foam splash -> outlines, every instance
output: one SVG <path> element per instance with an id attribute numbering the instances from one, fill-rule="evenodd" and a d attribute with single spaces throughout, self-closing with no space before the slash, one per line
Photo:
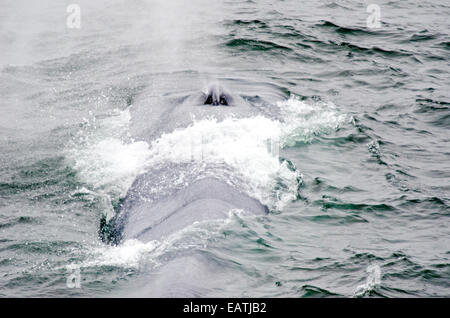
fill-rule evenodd
<path id="1" fill-rule="evenodd" d="M 78 172 L 79 178 L 96 189 L 106 189 L 123 194 L 128 188 L 135 175 L 141 172 L 145 166 L 146 160 L 149 154 L 148 143 L 141 141 L 135 141 L 129 137 L 128 130 L 131 117 L 129 109 L 123 111 L 115 110 L 106 118 L 102 120 L 97 120 L 93 115 L 91 119 L 84 119 L 83 128 L 76 135 L 70 147 L 66 151 L 70 158 L 74 160 L 74 167 Z"/>
<path id="2" fill-rule="evenodd" d="M 381 284 L 381 269 L 379 265 L 375 264 L 372 264 L 367 267 L 366 271 L 368 274 L 366 281 L 364 284 L 360 285 L 355 289 L 354 294 L 355 297 L 360 297 L 365 295 L 366 293 L 371 291 Z"/>
<path id="3" fill-rule="evenodd" d="M 240 209 L 233 209 L 228 212 L 227 218 L 223 219 L 197 221 L 183 229 L 159 240 L 155 240 L 144 243 L 135 239 L 129 239 L 117 246 L 112 246 L 101 244 L 94 246 L 89 249 L 87 260 L 76 266 L 84 268 L 103 266 L 114 266 L 139 270 L 142 266 L 149 265 L 155 268 L 161 264 L 157 258 L 170 252 L 196 248 L 206 248 L 210 242 L 221 235 L 228 227 L 232 227 L 234 222 L 237 222 L 243 218 L 253 218 L 257 216 Z"/>
<path id="4" fill-rule="evenodd" d="M 130 239 L 117 246 L 101 245 L 95 247 L 90 250 L 88 260 L 80 264 L 81 267 L 114 266 L 128 268 L 139 268 L 144 258 L 156 249 L 159 244 L 157 241 L 153 241 L 145 243 L 135 239 Z"/>
<path id="5" fill-rule="evenodd" d="M 107 118 L 99 120 L 92 116 L 84 121 L 82 127 L 66 151 L 67 157 L 72 160 L 79 177 L 88 187 L 84 192 L 95 193 L 104 199 L 107 220 L 115 214 L 110 202 L 124 196 L 138 174 L 162 165 L 188 163 L 192 170 L 176 172 L 176 182 L 167 182 L 170 187 L 188 185 L 189 174 L 201 175 L 206 172 L 228 182 L 237 182 L 250 195 L 273 209 L 282 210 L 285 205 L 296 198 L 301 175 L 292 165 L 278 157 L 279 151 L 278 147 L 288 147 L 300 142 L 309 142 L 317 135 L 333 131 L 346 121 L 347 117 L 337 111 L 334 105 L 323 103 L 308 104 L 294 96 L 287 100 L 276 104 L 282 115 L 282 120 L 273 120 L 263 116 L 258 116 L 247 118 L 227 118 L 221 122 L 213 118 L 198 120 L 194 119 L 191 125 L 163 135 L 149 145 L 145 142 L 133 140 L 128 133 L 131 120 L 129 108 L 123 111 L 114 110 Z M 91 250 L 91 258 L 82 266 L 115 265 L 125 267 L 138 267 L 141 261 L 151 255 L 151 259 L 175 248 L 188 248 L 205 244 L 217 231 L 218 224 L 230 224 L 232 216 L 218 223 L 215 221 L 197 222 L 166 239 L 144 243 L 134 240 L 129 240 L 116 247 L 102 245 Z M 154 192 L 163 191 L 161 185 L 156 182 Z M 239 176 L 234 180 L 230 179 Z"/>
<path id="6" fill-rule="evenodd" d="M 148 145 L 144 142 L 125 143 L 120 140 L 112 138 L 107 139 L 94 143 L 83 149 L 78 149 L 76 155 L 76 161 L 74 168 L 79 171 L 79 177 L 84 180 L 90 182 L 95 189 L 103 189 L 107 188 L 111 192 L 123 194 L 129 186 L 136 175 L 143 170 L 148 154 Z"/>
<path id="7" fill-rule="evenodd" d="M 208 172 L 223 179 L 223 167 L 231 168 L 243 181 L 241 185 L 250 195 L 258 199 L 265 204 L 272 206 L 270 194 L 276 180 L 284 166 L 279 162 L 279 158 L 268 150 L 268 143 L 275 142 L 279 139 L 280 130 L 279 123 L 262 116 L 247 118 L 228 118 L 219 122 L 215 119 L 205 119 L 196 121 L 190 126 L 162 136 L 151 144 L 151 154 L 149 159 L 150 165 L 157 166 L 168 162 L 183 163 L 190 163 L 195 162 L 198 166 L 208 165 Z M 287 182 L 298 177 L 294 173 L 287 176 Z"/>
<path id="8" fill-rule="evenodd" d="M 135 141 L 129 137 L 129 127 L 131 116 L 129 109 L 122 111 L 115 109 L 106 119 L 98 120 L 90 113 L 91 117 L 83 120 L 82 127 L 77 133 L 65 151 L 66 156 L 72 163 L 73 168 L 77 171 L 78 178 L 92 189 L 92 191 L 102 198 L 105 203 L 105 214 L 108 220 L 115 214 L 110 202 L 124 196 L 137 175 L 143 172 L 150 153 L 148 143 L 141 141 Z"/>
<path id="9" fill-rule="evenodd" d="M 209 165 L 210 173 L 213 165 L 223 164 L 227 167 L 231 167 L 236 175 L 241 176 L 243 187 L 247 193 L 272 209 L 281 210 L 290 201 L 296 199 L 300 174 L 297 170 L 289 168 L 287 162 L 279 159 L 279 148 L 293 145 L 297 142 L 309 142 L 317 135 L 335 130 L 345 121 L 346 116 L 338 113 L 334 105 L 323 103 L 307 104 L 294 95 L 289 100 L 277 103 L 284 121 L 273 120 L 263 116 L 258 116 L 247 118 L 235 118 L 231 117 L 219 122 L 215 118 L 210 119 L 194 120 L 190 126 L 163 135 L 151 144 L 149 161 L 152 166 L 162 165 L 171 162 L 181 163 L 196 162 Z M 223 177 L 222 171 L 218 168 L 215 172 L 217 177 Z"/>
<path id="10" fill-rule="evenodd" d="M 341 125 L 349 120 L 348 116 L 339 112 L 334 104 L 330 102 L 321 102 L 307 103 L 303 101 L 297 96 L 293 95 L 288 100 L 278 102 L 277 105 L 280 109 L 283 120 L 284 119 L 282 127 L 282 138 L 281 142 L 283 147 L 295 146 L 296 143 L 301 142 L 308 143 L 312 141 L 314 137 L 323 134 L 328 134 L 338 129 Z"/>
<path id="11" fill-rule="evenodd" d="M 286 161 L 279 160 L 279 148 L 290 146 L 298 142 L 310 142 L 316 135 L 337 129 L 345 121 L 346 116 L 338 112 L 334 105 L 325 103 L 308 104 L 302 101 L 296 96 L 292 96 L 289 100 L 276 103 L 282 115 L 282 121 L 274 120 L 261 116 L 246 118 L 228 118 L 220 122 L 213 118 L 196 120 L 189 126 L 163 135 L 150 145 L 142 141 L 135 141 L 128 135 L 131 116 L 129 108 L 123 111 L 115 110 L 106 118 L 99 120 L 92 116 L 84 121 L 83 126 L 66 152 L 74 162 L 73 167 L 78 171 L 78 177 L 96 191 L 117 199 L 125 195 L 136 176 L 150 167 L 172 163 L 197 162 L 196 172 L 204 170 L 205 165 L 216 166 L 221 165 L 232 169 L 234 173 L 240 177 L 243 189 L 251 196 L 272 208 L 281 210 L 285 204 L 296 197 L 300 173 L 290 168 Z M 211 169 L 210 173 L 224 179 L 223 169 Z M 184 171 L 179 176 L 182 183 Z"/>

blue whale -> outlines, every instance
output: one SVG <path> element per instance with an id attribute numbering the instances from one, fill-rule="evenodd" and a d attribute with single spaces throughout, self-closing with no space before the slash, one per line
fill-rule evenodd
<path id="1" fill-rule="evenodd" d="M 153 170 L 139 175 L 135 180 L 120 204 L 116 215 L 110 223 L 103 222 L 101 232 L 106 240 L 115 245 L 130 239 L 136 239 L 142 242 L 164 239 L 198 221 L 226 219 L 232 209 L 239 209 L 258 215 L 264 215 L 269 212 L 268 207 L 227 182 L 216 177 L 209 176 L 194 180 L 184 187 L 174 189 L 168 194 L 164 195 L 150 191 L 156 180 L 167 175 L 176 174 L 177 167 L 170 166 L 165 168 Z M 192 251 L 187 254 L 181 255 L 169 261 L 157 270 L 145 274 L 138 279 L 132 289 L 122 296 L 143 297 L 193 297 L 209 295 L 211 290 L 219 283 L 215 280 L 214 271 L 221 270 L 209 263 L 201 252 Z M 254 113 L 245 103 L 238 103 L 241 97 L 232 95 L 219 86 L 213 85 L 206 91 L 184 98 L 180 98 L 181 103 L 177 106 L 169 106 L 152 121 L 147 134 L 153 140 L 164 132 L 186 124 L 186 114 L 179 116 L 185 111 L 199 116 L 228 113 L 233 109 L 246 117 Z"/>

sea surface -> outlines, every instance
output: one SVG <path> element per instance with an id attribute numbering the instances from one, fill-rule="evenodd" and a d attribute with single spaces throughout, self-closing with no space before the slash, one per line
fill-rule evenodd
<path id="1" fill-rule="evenodd" d="M 0 9 L 0 297 L 106 297 L 110 295 L 127 296 L 131 285 L 175 255 L 195 249 L 223 268 L 216 280 L 227 282 L 200 296 L 227 297 L 450 297 L 450 19 L 450 2 L 434 0 L 378 1 L 357 1 L 181 0 L 80 1 L 47 1 L 1 0 Z M 270 214 L 257 217 L 233 210 L 225 221 L 196 223 L 172 236 L 149 242 L 130 240 L 115 245 L 105 240 L 103 225 L 114 216 L 137 174 L 165 163 L 175 177 L 187 177 L 176 165 L 186 157 L 185 141 L 207 133 L 208 165 L 201 159 L 189 173 L 210 173 L 234 182 L 270 207 Z M 159 97 L 188 95 L 204 89 L 211 83 L 220 83 L 253 105 L 260 115 L 244 119 L 195 119 L 185 130 L 165 131 L 155 144 L 144 138 L 148 115 L 163 105 L 145 104 L 143 95 Z M 262 147 L 258 139 L 276 140 L 276 158 Z M 215 169 L 207 168 L 218 161 L 222 162 Z M 155 183 L 155 191 L 166 191 Z"/>

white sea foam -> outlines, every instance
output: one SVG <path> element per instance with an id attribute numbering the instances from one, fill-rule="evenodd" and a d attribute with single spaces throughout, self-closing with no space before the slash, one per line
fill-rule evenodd
<path id="1" fill-rule="evenodd" d="M 284 121 L 282 125 L 282 147 L 292 146 L 299 142 L 311 142 L 315 136 L 332 132 L 339 128 L 342 124 L 349 120 L 347 115 L 339 112 L 334 104 L 330 102 L 317 102 L 311 103 L 303 101 L 297 96 L 294 95 L 286 101 L 280 101 L 277 104 L 280 109 Z"/>
<path id="2" fill-rule="evenodd" d="M 258 116 L 247 118 L 237 118 L 231 117 L 221 121 L 210 119 L 195 120 L 190 126 L 163 135 L 151 144 L 149 161 L 150 165 L 159 165 L 169 162 L 194 162 L 212 164 L 224 163 L 228 167 L 233 168 L 235 173 L 244 179 L 245 188 L 249 195 L 256 198 L 271 208 L 281 210 L 285 204 L 296 197 L 298 187 L 299 171 L 288 168 L 287 162 L 279 159 L 279 151 L 278 147 L 289 146 L 299 142 L 310 142 L 315 135 L 329 132 L 338 128 L 345 121 L 346 116 L 339 113 L 333 104 L 322 103 L 308 104 L 294 96 L 288 100 L 277 104 L 283 117 L 282 121 L 273 120 L 263 116 Z"/>
<path id="3" fill-rule="evenodd" d="M 129 109 L 122 111 L 114 111 L 111 116 L 103 120 L 96 120 L 95 116 L 90 119 L 85 119 L 84 128 L 79 131 L 74 141 L 66 151 L 70 159 L 74 159 L 74 169 L 77 170 L 79 178 L 96 189 L 106 190 L 109 192 L 117 192 L 121 195 L 124 194 L 137 174 L 141 172 L 145 165 L 146 160 L 149 154 L 148 143 L 140 141 L 135 142 L 127 136 L 130 119 L 130 114 Z"/>
<path id="4" fill-rule="evenodd" d="M 142 141 L 134 141 L 129 135 L 129 128 L 131 117 L 129 109 L 122 111 L 115 110 L 109 117 L 99 120 L 92 116 L 84 121 L 84 125 L 66 152 L 74 162 L 73 166 L 76 170 L 79 178 L 94 189 L 118 197 L 124 196 L 136 176 L 149 167 L 171 163 L 196 162 L 199 170 L 206 164 L 222 164 L 233 169 L 235 173 L 241 176 L 246 189 L 250 195 L 275 208 L 282 208 L 283 203 L 295 198 L 299 173 L 288 168 L 287 164 L 278 158 L 278 147 L 286 147 L 299 142 L 308 142 L 316 135 L 334 130 L 345 121 L 346 116 L 338 112 L 333 105 L 324 103 L 309 104 L 294 96 L 289 99 L 278 103 L 283 120 L 279 121 L 260 116 L 245 118 L 228 118 L 220 122 L 213 118 L 194 120 L 190 126 L 164 134 L 150 145 Z M 276 185 L 281 183 L 283 191 L 279 190 L 274 197 L 272 192 Z"/>
<path id="5" fill-rule="evenodd" d="M 375 264 L 372 264 L 367 267 L 366 271 L 368 274 L 366 281 L 364 284 L 360 285 L 355 289 L 354 294 L 355 297 L 363 296 L 363 295 L 379 286 L 381 282 L 381 269 L 379 265 Z"/>
<path id="6" fill-rule="evenodd" d="M 268 143 L 278 140 L 280 132 L 279 123 L 262 116 L 247 118 L 228 118 L 219 122 L 214 119 L 205 119 L 196 121 L 190 126 L 162 136 L 151 144 L 151 154 L 149 159 L 150 165 L 158 165 L 170 162 L 180 163 L 185 162 L 195 162 L 199 165 L 206 164 L 214 165 L 223 164 L 227 167 L 231 167 L 244 181 L 243 187 L 252 196 L 267 204 L 271 204 L 269 196 L 280 170 L 284 168 L 277 157 L 268 151 Z M 294 172 L 287 176 L 288 181 L 297 177 Z M 220 175 L 221 170 L 217 168 L 216 175 Z M 214 169 L 210 168 L 210 172 Z"/>
<path id="7" fill-rule="evenodd" d="M 221 122 L 213 118 L 194 120 L 190 126 L 164 134 L 150 145 L 142 141 L 134 141 L 129 135 L 129 128 L 131 117 L 129 109 L 122 111 L 114 111 L 109 117 L 99 120 L 92 116 L 84 121 L 83 126 L 66 152 L 79 178 L 107 201 L 124 196 L 137 175 L 148 169 L 171 163 L 179 164 L 185 162 L 195 165 L 189 172 L 180 172 L 177 182 L 185 185 L 185 173 L 199 174 L 207 170 L 218 178 L 229 178 L 219 167 L 227 167 L 238 176 L 242 187 L 253 197 L 272 208 L 280 210 L 297 195 L 300 172 L 288 165 L 287 161 L 279 160 L 277 146 L 286 147 L 294 145 L 298 142 L 310 142 L 316 135 L 333 131 L 346 121 L 347 117 L 339 113 L 333 105 L 322 103 L 309 104 L 294 96 L 289 99 L 278 103 L 282 117 L 280 121 L 261 116 L 246 118 L 227 118 Z M 209 223 L 196 223 L 189 227 L 164 240 L 145 243 L 133 240 L 128 241 L 116 247 L 103 247 L 93 253 L 96 255 L 87 265 L 100 264 L 116 264 L 122 266 L 137 266 L 143 254 L 157 255 L 168 248 L 179 246 L 179 237 L 183 237 L 185 244 L 188 236 L 195 245 L 212 235 L 212 228 L 204 225 Z M 106 217 L 111 217 L 114 213 L 111 204 L 105 203 Z M 156 183 L 154 191 L 161 191 L 160 185 Z M 174 186 L 176 182 L 168 184 Z"/>
<path id="8" fill-rule="evenodd" d="M 167 253 L 194 248 L 206 248 L 211 241 L 218 237 L 229 227 L 233 227 L 233 223 L 244 217 L 254 217 L 256 216 L 240 209 L 233 209 L 228 212 L 227 218 L 223 219 L 197 221 L 183 229 L 159 240 L 155 240 L 144 243 L 136 239 L 129 239 L 116 246 L 110 246 L 99 243 L 89 248 L 87 260 L 77 265 L 83 268 L 99 266 L 114 266 L 127 268 L 140 269 L 142 265 L 150 265 L 155 268 L 160 265 L 158 257 Z"/>
<path id="9" fill-rule="evenodd" d="M 76 135 L 73 140 L 67 148 L 65 152 L 68 159 L 73 162 L 73 167 L 77 172 L 78 178 L 89 186 L 100 196 L 104 198 L 105 204 L 105 213 L 109 219 L 114 213 L 110 203 L 111 199 L 116 199 L 125 195 L 135 178 L 139 173 L 143 172 L 150 153 L 148 143 L 141 141 L 134 141 L 128 136 L 128 132 L 131 116 L 128 108 L 123 111 L 115 110 L 106 118 L 102 120 L 98 120 L 93 116 L 84 120 L 82 128 Z"/>

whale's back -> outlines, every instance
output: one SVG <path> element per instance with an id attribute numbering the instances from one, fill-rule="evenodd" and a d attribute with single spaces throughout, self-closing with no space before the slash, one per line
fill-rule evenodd
<path id="1" fill-rule="evenodd" d="M 149 200 L 145 195 L 146 185 L 151 184 L 151 174 L 143 174 L 137 178 L 121 205 L 121 210 L 116 221 L 116 225 L 121 234 L 122 239 L 136 238 L 144 242 L 165 237 L 198 221 L 225 219 L 232 209 L 241 209 L 256 214 L 263 214 L 268 212 L 268 208 L 257 200 L 237 190 L 232 186 L 216 178 L 208 177 L 197 181 L 166 198 L 157 201 Z"/>

